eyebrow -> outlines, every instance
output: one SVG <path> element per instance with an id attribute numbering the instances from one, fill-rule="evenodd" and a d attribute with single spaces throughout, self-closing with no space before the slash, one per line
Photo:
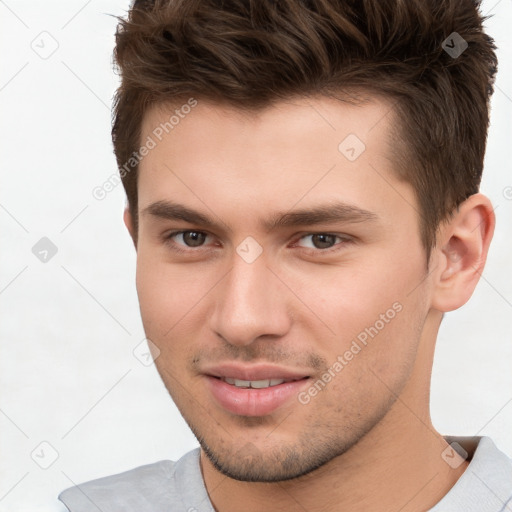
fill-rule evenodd
<path id="1" fill-rule="evenodd" d="M 376 213 L 342 202 L 336 201 L 310 208 L 277 213 L 262 222 L 263 230 L 270 231 L 280 228 L 324 224 L 330 224 L 338 222 L 349 223 L 356 223 L 367 222 L 374 223 L 378 221 L 379 217 Z M 178 203 L 166 200 L 161 200 L 151 204 L 142 210 L 142 215 L 148 215 L 167 220 L 180 220 L 192 224 L 200 225 L 212 229 L 219 228 L 221 224 L 229 231 L 233 230 L 223 222 L 216 222 L 212 216 L 192 209 Z"/>

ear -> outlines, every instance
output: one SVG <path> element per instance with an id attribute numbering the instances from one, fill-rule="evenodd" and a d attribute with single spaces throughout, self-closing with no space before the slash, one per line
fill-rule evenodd
<path id="1" fill-rule="evenodd" d="M 435 250 L 437 263 L 433 259 L 434 269 L 434 289 L 432 299 L 432 307 L 442 312 L 452 311 L 459 308 L 469 300 L 480 278 L 484 268 L 495 225 L 495 216 L 490 200 L 482 194 L 478 193 L 471 196 L 461 204 L 451 219 L 444 223 L 440 229 Z"/>
<path id="2" fill-rule="evenodd" d="M 126 206 L 124 211 L 123 218 L 125 226 L 126 226 L 131 237 L 135 247 L 136 250 L 137 248 L 137 235 L 136 230 L 131 213 L 128 206 Z"/>

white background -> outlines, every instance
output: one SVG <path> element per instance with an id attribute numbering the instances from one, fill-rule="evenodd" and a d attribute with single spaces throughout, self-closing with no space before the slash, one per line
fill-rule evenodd
<path id="1" fill-rule="evenodd" d="M 2 388 L 0 407 L 0 511 L 60 510 L 57 493 L 73 484 L 163 459 L 176 459 L 197 444 L 168 395 L 153 366 L 145 367 L 132 352 L 144 338 L 135 289 L 135 252 L 122 222 L 124 192 L 120 184 L 102 202 L 94 198 L 91 191 L 117 172 L 110 140 L 110 103 L 118 81 L 110 66 L 116 20 L 111 15 L 124 15 L 128 1 L 100 0 L 49 1 L 0 0 L 1 69 L 0 74 L 0 173 L 1 273 L 0 277 L 1 339 L 0 375 Z M 512 202 L 503 191 L 512 186 L 511 160 L 512 136 L 512 3 L 508 0 L 483 1 L 483 12 L 495 15 L 485 25 L 499 47 L 500 69 L 492 105 L 492 116 L 482 191 L 490 197 L 496 209 L 498 226 L 486 269 L 471 301 L 462 309 L 446 316 L 441 329 L 433 372 L 432 413 L 435 427 L 444 434 L 491 436 L 499 447 L 512 457 L 512 268 Z M 44 264 L 31 251 L 41 237 L 48 237 L 59 251 Z M 59 458 L 46 470 L 36 464 L 50 464 L 54 449 Z"/>

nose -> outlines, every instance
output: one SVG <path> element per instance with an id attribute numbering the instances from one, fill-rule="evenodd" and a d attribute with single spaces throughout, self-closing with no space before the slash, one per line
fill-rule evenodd
<path id="1" fill-rule="evenodd" d="M 277 338 L 283 336 L 290 328 L 291 322 L 289 298 L 286 288 L 268 267 L 264 258 L 260 257 L 252 263 L 246 263 L 238 254 L 234 254 L 232 269 L 219 284 L 216 288 L 215 307 L 213 314 L 210 318 L 210 327 L 219 336 L 232 345 L 245 346 L 262 337 L 270 337 Z"/>

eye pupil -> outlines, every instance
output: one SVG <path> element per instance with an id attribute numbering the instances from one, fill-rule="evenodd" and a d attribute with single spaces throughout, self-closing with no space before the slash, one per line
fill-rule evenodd
<path id="1" fill-rule="evenodd" d="M 183 233 L 183 239 L 186 245 L 187 245 L 191 247 L 197 247 L 203 244 L 206 236 L 205 233 L 198 232 L 194 231 L 188 231 Z"/>
<path id="2" fill-rule="evenodd" d="M 319 249 L 328 248 L 332 247 L 335 243 L 336 237 L 335 235 L 323 234 L 315 234 L 313 235 L 312 236 L 312 241 L 314 246 Z"/>

